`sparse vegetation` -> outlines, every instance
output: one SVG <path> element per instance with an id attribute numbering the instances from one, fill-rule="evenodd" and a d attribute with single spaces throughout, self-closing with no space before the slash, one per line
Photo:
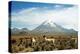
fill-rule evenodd
<path id="1" fill-rule="evenodd" d="M 55 38 L 55 43 L 52 42 L 54 41 L 46 41 L 44 37 L 44 36 L 11 36 L 11 52 L 27 52 L 40 51 L 48 51 L 59 50 L 72 49 L 77 49 L 78 48 L 77 45 L 78 45 L 77 41 L 77 37 L 72 37 L 74 36 L 69 37 L 65 36 L 66 37 L 62 36 L 57 37 L 55 36 L 45 36 L 47 38 Z M 32 38 L 35 38 L 36 42 L 34 42 L 33 43 Z M 73 38 L 75 39 L 72 39 Z"/>

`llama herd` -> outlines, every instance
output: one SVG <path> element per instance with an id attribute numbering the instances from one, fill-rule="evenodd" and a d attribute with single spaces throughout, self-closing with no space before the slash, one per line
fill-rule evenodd
<path id="1" fill-rule="evenodd" d="M 74 42 L 77 42 L 78 41 L 77 38 L 52 38 L 44 37 L 44 40 L 47 41 L 52 41 L 54 44 L 56 40 L 74 40 Z M 36 42 L 37 41 L 36 38 L 32 37 L 34 38 L 30 38 L 32 39 L 32 42 Z"/>
<path id="2" fill-rule="evenodd" d="M 67 49 L 76 49 L 77 47 L 77 45 L 78 39 L 74 37 L 73 39 L 72 37 L 70 38 L 64 37 L 66 38 L 62 37 L 56 37 L 50 36 L 52 37 L 48 36 L 40 36 L 34 37 L 30 36 L 26 37 L 25 35 L 25 37 L 21 36 L 23 37 L 18 36 L 11 39 L 12 51 L 13 52 L 23 52 L 21 51 L 26 52 L 34 51 L 38 51 L 45 50 L 43 51 L 54 50 Z"/>
<path id="3" fill-rule="evenodd" d="M 78 41 L 77 38 L 49 38 L 49 37 L 43 36 L 43 38 L 39 39 L 39 38 L 35 38 L 35 37 L 24 37 L 24 38 L 18 38 L 20 40 L 20 42 L 26 42 L 26 41 L 30 41 L 34 43 L 36 43 L 37 41 L 41 41 L 42 39 L 44 39 L 44 41 L 47 41 L 49 42 L 52 41 L 54 45 L 55 41 L 57 41 L 57 40 L 74 40 L 75 44 Z M 18 39 L 14 39 L 13 37 L 12 42 Z M 37 40 L 38 39 L 38 40 Z"/>

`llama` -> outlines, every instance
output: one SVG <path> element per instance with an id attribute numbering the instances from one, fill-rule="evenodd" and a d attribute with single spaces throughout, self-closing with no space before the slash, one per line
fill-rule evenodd
<path id="1" fill-rule="evenodd" d="M 43 38 L 47 41 L 52 41 L 54 43 L 55 42 L 55 38 L 47 38 L 44 34 Z"/>
<path id="2" fill-rule="evenodd" d="M 36 42 L 35 38 L 32 38 L 32 42 Z"/>
<path id="3" fill-rule="evenodd" d="M 46 38 L 45 36 L 45 40 L 48 41 L 52 41 L 54 44 L 55 40 L 54 38 Z"/>

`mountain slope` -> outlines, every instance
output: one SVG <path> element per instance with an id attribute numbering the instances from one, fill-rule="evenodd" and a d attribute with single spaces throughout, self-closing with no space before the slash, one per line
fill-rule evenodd
<path id="1" fill-rule="evenodd" d="M 48 34 L 59 35 L 63 34 L 61 35 L 71 35 L 73 32 L 73 34 L 77 32 L 76 31 L 72 29 L 71 30 L 64 28 L 59 25 L 55 23 L 50 20 L 46 20 L 48 21 L 44 21 L 43 23 L 33 30 L 32 31 L 33 33 L 37 33 Z"/>

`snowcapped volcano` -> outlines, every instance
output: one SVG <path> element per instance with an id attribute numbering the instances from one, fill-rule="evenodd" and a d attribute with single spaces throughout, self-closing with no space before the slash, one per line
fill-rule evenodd
<path id="1" fill-rule="evenodd" d="M 65 29 L 67 28 L 64 28 L 61 26 L 57 24 L 51 20 L 47 20 L 43 22 L 43 23 L 33 30 L 32 31 L 36 33 L 36 32 L 42 34 L 40 33 L 45 34 L 55 34 L 53 35 L 58 34 L 58 35 L 63 34 L 63 35 L 66 34 L 67 35 L 71 33 L 76 33 L 76 31 Z"/>
<path id="2" fill-rule="evenodd" d="M 30 33 L 30 34 L 34 34 L 37 35 L 35 34 L 42 35 L 50 35 L 61 36 L 59 35 L 63 36 L 62 35 L 66 36 L 64 35 L 68 36 L 75 35 L 76 36 L 78 32 L 72 29 L 68 29 L 64 28 L 60 25 L 56 24 L 54 21 L 50 20 L 44 20 L 46 21 L 42 22 L 42 24 L 41 24 L 37 27 L 34 29 L 30 31 L 26 28 L 19 29 L 15 28 L 11 30 L 11 34 L 18 34 L 22 32 L 23 33 L 24 31 L 25 34 Z"/>
<path id="3" fill-rule="evenodd" d="M 54 32 L 54 33 L 58 31 L 59 32 L 63 32 L 62 29 L 62 27 L 58 25 L 54 22 L 51 20 L 47 20 L 43 22 L 43 23 L 33 30 L 33 31 L 37 32 L 35 31 L 40 32 Z"/>
<path id="4" fill-rule="evenodd" d="M 52 27 L 56 27 L 55 23 L 50 19 L 45 21 L 44 20 L 43 25 L 47 25 Z"/>

